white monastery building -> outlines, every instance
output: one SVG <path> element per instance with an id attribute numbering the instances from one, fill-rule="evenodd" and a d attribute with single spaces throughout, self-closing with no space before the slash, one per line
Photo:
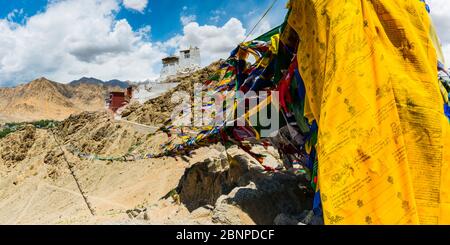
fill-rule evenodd
<path id="1" fill-rule="evenodd" d="M 200 68 L 201 60 L 199 47 L 191 47 L 186 50 L 182 50 L 179 52 L 179 56 L 170 56 L 162 59 L 163 67 L 161 71 L 161 78 L 165 78 L 171 76 L 179 74 L 188 73 L 196 70 Z"/>

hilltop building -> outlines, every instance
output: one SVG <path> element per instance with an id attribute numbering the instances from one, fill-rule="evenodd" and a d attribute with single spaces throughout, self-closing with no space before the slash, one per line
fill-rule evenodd
<path id="1" fill-rule="evenodd" d="M 106 102 L 108 109 L 115 113 L 119 109 L 129 103 L 132 97 L 132 87 L 130 86 L 126 89 L 127 90 L 122 92 L 118 91 L 112 92 L 109 93 L 109 97 L 106 101 Z"/>
<path id="2" fill-rule="evenodd" d="M 199 47 L 191 47 L 186 50 L 182 50 L 179 52 L 179 56 L 170 56 L 162 59 L 163 67 L 161 71 L 161 78 L 165 78 L 179 74 L 188 73 L 196 70 L 200 68 L 201 60 Z"/>

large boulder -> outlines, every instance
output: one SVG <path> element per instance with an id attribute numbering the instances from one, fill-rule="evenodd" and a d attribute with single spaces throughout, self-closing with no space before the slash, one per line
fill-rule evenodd
<path id="1" fill-rule="evenodd" d="M 306 210 L 311 210 L 314 193 L 309 187 L 309 182 L 304 174 L 285 171 L 275 172 L 265 172 L 261 165 L 247 154 L 239 150 L 229 151 L 229 156 L 221 154 L 216 158 L 211 158 L 195 164 L 187 169 L 177 188 L 181 201 L 191 212 L 205 205 L 215 205 L 212 214 L 212 222 L 222 224 L 273 224 L 276 217 L 281 213 L 293 216 L 301 214 Z"/>
<path id="2" fill-rule="evenodd" d="M 180 181 L 177 192 L 180 194 L 180 199 L 190 211 L 197 209 L 199 207 L 206 205 L 214 205 L 216 201 L 221 195 L 229 193 L 233 188 L 241 184 L 240 181 L 242 182 L 249 169 L 245 164 L 231 165 L 231 167 L 225 155 L 221 154 L 216 158 L 209 158 L 202 162 L 195 164 L 186 170 L 184 175 Z"/>

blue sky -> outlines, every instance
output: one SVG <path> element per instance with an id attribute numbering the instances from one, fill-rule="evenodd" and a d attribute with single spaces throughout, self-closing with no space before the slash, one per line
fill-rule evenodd
<path id="1" fill-rule="evenodd" d="M 239 19 L 246 25 L 254 24 L 252 20 L 259 17 L 272 2 L 272 0 L 174 0 L 150 0 L 143 12 L 131 9 L 121 8 L 117 15 L 117 19 L 127 19 L 130 25 L 135 29 L 148 25 L 152 25 L 152 39 L 156 41 L 163 41 L 173 36 L 181 31 L 183 26 L 180 20 L 180 15 L 196 15 L 196 20 L 199 24 L 222 25 L 232 17 Z M 27 18 L 45 10 L 48 2 L 53 0 L 0 0 L 0 19 L 4 19 L 15 10 L 23 10 L 23 14 L 17 15 L 13 21 L 22 22 Z M 282 21 L 282 17 L 286 12 L 284 8 L 286 4 L 287 0 L 278 0 L 271 13 L 277 20 Z"/>
<path id="2" fill-rule="evenodd" d="M 196 45 L 201 48 L 202 66 L 221 58 L 226 58 L 231 50 L 242 41 L 273 0 L 112 0 L 0 0 L 0 86 L 13 86 L 43 76 L 56 81 L 66 83 L 84 76 L 90 76 L 105 80 L 114 79 L 137 81 L 158 78 L 161 67 L 161 58 L 174 53 L 181 49 Z M 443 45 L 444 54 L 450 57 L 450 5 L 447 0 L 428 0 L 432 10 L 431 14 L 433 18 Z M 254 37 L 282 23 L 287 11 L 285 7 L 287 0 L 277 0 L 273 9 L 255 30 Z"/>
<path id="3" fill-rule="evenodd" d="M 160 59 L 189 46 L 200 46 L 202 54 L 202 66 L 221 58 L 225 58 L 228 54 L 247 34 L 272 2 L 272 0 L 182 0 L 175 1 L 165 0 L 12 0 L 0 0 L 0 86 L 12 86 L 43 76 L 59 82 L 69 82 L 82 76 L 90 76 L 105 80 L 110 79 L 137 80 L 154 79 L 158 77 L 161 66 Z M 285 7 L 287 0 L 278 0 L 269 14 L 256 29 L 252 36 L 260 34 L 282 23 L 287 11 Z"/>
<path id="4" fill-rule="evenodd" d="M 18 9 L 23 9 L 26 14 L 30 16 L 34 15 L 35 14 L 40 11 L 44 10 L 47 3 L 47 0 L 0 0 L 0 18 L 6 18 L 9 13 L 13 12 L 13 10 Z"/>
<path id="5" fill-rule="evenodd" d="M 0 65 L 0 86 L 12 86 L 43 76 L 65 83 L 83 76 L 91 76 L 103 79 L 143 80 L 157 78 L 161 67 L 160 59 L 190 45 L 202 48 L 202 66 L 221 58 L 226 58 L 227 52 L 234 48 L 250 30 L 273 0 L 230 0 L 226 1 L 214 0 L 181 0 L 177 1 L 159 0 L 0 0 Z M 277 0 L 275 6 L 255 31 L 254 35 L 260 34 L 281 23 L 287 11 L 285 7 L 287 0 Z"/>
<path id="6" fill-rule="evenodd" d="M 232 17 L 234 17 L 242 21 L 247 27 L 252 20 L 258 18 L 271 3 L 272 0 L 193 0 L 180 0 L 176 1 L 162 0 L 157 1 L 150 1 L 148 6 L 143 14 L 136 11 L 123 9 L 118 13 L 118 18 L 126 18 L 135 29 L 145 25 L 151 24 L 152 28 L 152 38 L 157 41 L 162 41 L 169 38 L 177 33 L 179 33 L 183 26 L 180 20 L 180 15 L 196 15 L 196 20 L 199 24 L 222 25 Z M 286 12 L 284 8 L 287 0 L 278 0 L 276 5 L 273 9 L 273 14 L 277 15 L 277 20 L 282 21 L 282 17 Z"/>

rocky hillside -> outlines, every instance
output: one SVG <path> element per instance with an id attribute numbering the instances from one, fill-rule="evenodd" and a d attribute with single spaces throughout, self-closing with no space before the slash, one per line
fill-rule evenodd
<path id="1" fill-rule="evenodd" d="M 314 195 L 305 172 L 285 169 L 279 154 L 273 147 L 253 146 L 251 152 L 265 155 L 264 165 L 278 171 L 269 171 L 250 155 L 235 145 L 226 150 L 222 144 L 214 144 L 195 149 L 188 155 L 168 157 L 142 158 L 136 156 L 156 155 L 164 150 L 162 145 L 170 141 L 176 143 L 180 140 L 177 135 L 145 130 L 154 128 L 132 122 L 154 125 L 160 124 L 168 118 L 175 105 L 170 102 L 171 95 L 178 90 L 192 93 L 194 83 L 208 78 L 219 67 L 217 62 L 189 76 L 174 78 L 180 85 L 161 96 L 147 101 L 144 105 L 136 104 L 129 105 L 121 114 L 128 120 L 118 120 L 106 112 L 84 112 L 71 115 L 54 127 L 47 129 L 27 125 L 0 139 L 0 224 L 233 224 L 319 224 L 323 221 L 313 219 L 311 206 Z M 95 94 L 103 92 L 99 87 L 61 85 L 42 78 L 28 84 L 9 90 L 1 90 L 2 97 L 9 98 L 9 105 L 24 104 L 30 107 L 25 112 L 42 109 L 42 105 L 52 105 L 61 111 L 68 108 L 83 110 L 78 104 L 95 103 Z"/>
<path id="2" fill-rule="evenodd" d="M 161 133 L 150 137 L 146 134 L 136 131 L 132 124 L 114 120 L 108 113 L 92 112 L 86 112 L 70 117 L 62 122 L 55 128 L 46 130 L 28 126 L 0 140 L 0 224 L 236 224 L 296 224 L 300 222 L 314 224 L 321 222 L 311 219 L 311 200 L 313 193 L 308 188 L 309 184 L 303 173 L 284 170 L 274 173 L 268 172 L 253 158 L 245 152 L 235 147 L 230 148 L 227 155 L 220 144 L 196 149 L 191 156 L 175 157 L 167 157 L 129 161 L 103 161 L 95 159 L 81 159 L 70 150 L 73 146 L 87 154 L 114 155 L 122 155 L 131 150 L 156 152 L 161 143 L 167 141 L 167 135 Z M 258 152 L 272 155 L 275 160 L 272 164 L 276 165 L 281 163 L 275 149 L 253 149 Z M 94 212 L 91 214 L 71 173 L 70 166 L 81 189 Z"/>
<path id="3" fill-rule="evenodd" d="M 177 104 L 171 102 L 172 95 L 179 90 L 193 95 L 194 83 L 197 83 L 205 81 L 218 70 L 218 69 L 222 61 L 218 61 L 204 68 L 194 72 L 192 74 L 170 78 L 164 82 L 167 83 L 180 83 L 175 87 L 164 94 L 156 98 L 147 101 L 142 106 L 137 103 L 129 105 L 122 113 L 122 116 L 128 120 L 144 124 L 153 125 L 160 125 L 168 119 L 170 118 L 172 112 Z"/>
<path id="4" fill-rule="evenodd" d="M 112 88 L 86 83 L 79 83 L 75 85 L 69 85 L 57 83 L 44 78 L 39 78 L 26 84 L 11 88 L 0 88 L 0 117 L 5 121 L 27 121 L 45 119 L 63 120 L 73 113 L 79 113 L 83 111 L 95 111 L 104 109 L 104 99 L 107 91 Z"/>

